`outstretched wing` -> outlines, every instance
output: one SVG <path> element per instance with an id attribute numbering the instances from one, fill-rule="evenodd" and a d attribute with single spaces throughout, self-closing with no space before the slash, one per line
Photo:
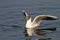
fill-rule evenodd
<path id="1" fill-rule="evenodd" d="M 46 15 L 39 15 L 35 17 L 32 23 L 32 25 L 38 26 L 42 20 L 56 20 L 58 18 L 56 16 Z"/>

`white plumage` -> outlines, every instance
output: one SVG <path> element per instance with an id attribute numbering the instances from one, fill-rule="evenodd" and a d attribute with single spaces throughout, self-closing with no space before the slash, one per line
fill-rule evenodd
<path id="1" fill-rule="evenodd" d="M 24 15 L 25 15 L 26 19 L 28 19 L 26 24 L 26 28 L 34 28 L 40 26 L 40 24 L 42 21 L 43 20 L 56 20 L 58 18 L 56 16 L 48 15 L 39 15 L 35 17 L 33 21 L 32 22 L 31 17 L 26 13 L 28 12 L 23 11 Z"/>
<path id="2" fill-rule="evenodd" d="M 26 19 L 27 19 L 26 26 L 27 30 L 26 28 L 28 36 L 32 36 L 32 34 L 34 30 L 33 28 L 38 28 L 39 27 L 41 22 L 43 21 L 41 20 L 56 20 L 58 18 L 56 16 L 48 15 L 39 15 L 35 17 L 33 21 L 32 20 L 31 18 L 26 11 L 23 10 L 23 13 Z"/>

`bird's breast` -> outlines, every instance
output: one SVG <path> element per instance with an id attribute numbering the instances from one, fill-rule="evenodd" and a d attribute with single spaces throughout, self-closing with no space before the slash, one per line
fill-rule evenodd
<path id="1" fill-rule="evenodd" d="M 26 26 L 26 28 L 32 28 L 32 27 L 31 23 L 27 23 Z"/>
<path id="2" fill-rule="evenodd" d="M 34 28 L 32 26 L 32 22 L 30 17 L 29 21 L 28 19 L 26 23 L 26 28 Z"/>

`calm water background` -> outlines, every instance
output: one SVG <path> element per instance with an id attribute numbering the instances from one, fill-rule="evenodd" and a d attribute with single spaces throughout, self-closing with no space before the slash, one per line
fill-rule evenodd
<path id="1" fill-rule="evenodd" d="M 37 15 L 45 14 L 52 15 L 56 16 L 60 18 L 60 0 L 0 0 L 0 40 L 26 40 L 26 37 L 24 35 L 24 31 L 26 20 L 25 21 L 24 17 L 22 13 L 22 10 L 26 10 L 29 14 L 29 15 L 33 16 L 31 17 L 33 18 Z M 50 37 L 53 39 L 51 40 L 60 40 L 60 20 L 59 22 L 60 19 L 53 21 L 46 21 L 42 22 L 41 27 L 47 27 L 45 28 L 49 27 L 53 26 L 51 27 L 55 27 L 58 29 L 54 32 L 52 32 L 48 34 L 48 37 L 46 34 L 45 38 Z M 33 35 L 31 39 L 32 40 L 36 40 L 42 37 L 43 36 L 37 36 Z"/>

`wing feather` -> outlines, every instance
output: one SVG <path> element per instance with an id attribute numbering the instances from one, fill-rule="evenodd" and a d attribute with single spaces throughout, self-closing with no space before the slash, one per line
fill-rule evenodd
<path id="1" fill-rule="evenodd" d="M 54 20 L 58 18 L 56 16 L 46 15 L 39 15 L 35 17 L 32 23 L 32 25 L 34 25 L 38 26 L 42 20 Z"/>

